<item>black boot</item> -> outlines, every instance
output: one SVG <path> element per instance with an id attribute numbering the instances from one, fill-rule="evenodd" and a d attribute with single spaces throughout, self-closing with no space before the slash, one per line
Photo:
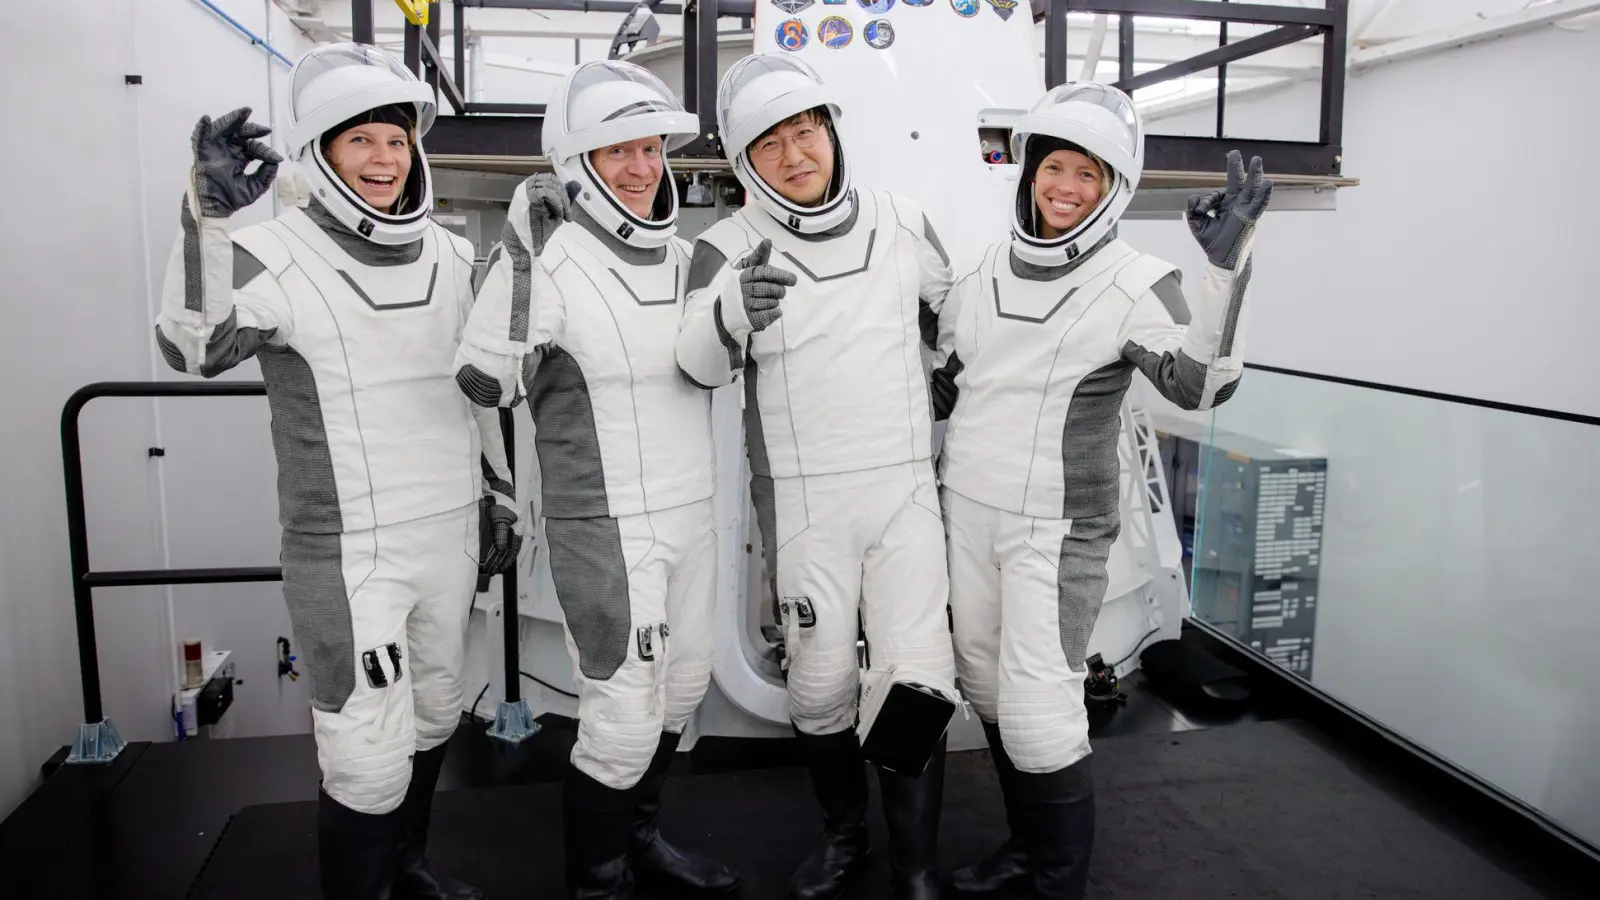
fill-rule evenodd
<path id="1" fill-rule="evenodd" d="M 319 883 L 324 900 L 391 900 L 393 893 L 395 851 L 400 825 L 400 810 L 378 815 L 360 813 L 345 806 L 319 789 L 318 816 Z"/>
<path id="2" fill-rule="evenodd" d="M 632 834 L 632 861 L 640 877 L 654 876 L 702 891 L 717 893 L 731 892 L 739 886 L 739 874 L 721 863 L 682 851 L 668 843 L 661 835 L 656 819 L 660 806 L 660 795 L 668 775 L 668 771 L 682 735 L 663 732 L 649 768 L 640 783 Z"/>
<path id="3" fill-rule="evenodd" d="M 835 734 L 817 736 L 796 732 L 807 763 L 814 791 L 824 812 L 824 831 L 820 841 L 791 877 L 788 891 L 792 900 L 832 900 L 842 894 L 847 879 L 865 867 L 870 852 L 866 820 L 868 793 L 865 764 L 855 729 L 849 729 Z"/>
<path id="4" fill-rule="evenodd" d="M 1020 819 L 1030 859 L 1029 863 L 1034 900 L 1081 900 L 1085 896 L 1095 831 L 1091 756 L 1063 769 L 1045 774 L 1017 773 L 1016 780 Z"/>
<path id="5" fill-rule="evenodd" d="M 1009 837 L 991 856 L 974 864 L 954 871 L 950 877 L 951 892 L 959 898 L 976 898 L 994 895 L 1024 881 L 1028 873 L 1026 848 L 1021 839 L 1022 832 L 1018 819 L 1015 782 L 1016 769 L 1004 747 L 998 723 L 982 722 L 1004 799 Z"/>
<path id="6" fill-rule="evenodd" d="M 883 810 L 889 830 L 892 875 L 892 897 L 896 900 L 939 900 L 941 893 L 937 864 L 937 843 L 945 769 L 946 740 L 942 739 L 921 776 L 910 776 L 879 769 L 879 779 Z"/>
<path id="7" fill-rule="evenodd" d="M 563 793 L 564 830 L 567 896 L 571 900 L 633 900 L 634 881 L 629 853 L 631 830 L 636 805 L 637 789 L 616 790 L 598 782 L 569 763 Z"/>
<path id="8" fill-rule="evenodd" d="M 411 779 L 401 809 L 401 827 L 397 858 L 397 871 L 394 891 L 396 900 L 484 900 L 485 894 L 474 887 L 434 871 L 425 856 L 433 796 L 449 744 L 445 744 L 413 756 Z"/>

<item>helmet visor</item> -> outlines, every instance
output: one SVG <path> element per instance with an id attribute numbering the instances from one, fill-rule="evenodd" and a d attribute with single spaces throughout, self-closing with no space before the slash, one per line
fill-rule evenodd
<path id="1" fill-rule="evenodd" d="M 416 76 L 391 55 L 372 47 L 355 44 L 338 44 L 325 46 L 308 54 L 294 67 L 290 89 L 292 110 L 297 117 L 303 117 L 308 113 L 302 101 L 304 93 L 310 86 L 329 73 L 347 67 L 373 67 L 386 71 L 399 81 L 417 81 Z"/>
<path id="2" fill-rule="evenodd" d="M 1102 84 L 1091 82 L 1074 82 L 1057 87 L 1046 94 L 1028 114 L 1029 119 L 1046 118 L 1076 123 L 1086 128 L 1130 158 L 1137 155 L 1142 138 L 1139 118 L 1128 95 Z M 1057 137 L 1073 137 L 1060 133 Z"/>
<path id="3" fill-rule="evenodd" d="M 582 67 L 574 76 L 567 93 L 565 113 L 567 129 L 571 132 L 581 132 L 623 119 L 657 113 L 683 112 L 682 105 L 668 87 L 649 71 L 637 66 L 597 64 Z"/>

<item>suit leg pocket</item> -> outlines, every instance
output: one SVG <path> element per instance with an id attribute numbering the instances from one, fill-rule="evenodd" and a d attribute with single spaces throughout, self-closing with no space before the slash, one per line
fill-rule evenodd
<path id="1" fill-rule="evenodd" d="M 584 677 L 602 682 L 611 678 L 627 659 L 631 623 L 627 569 L 618 521 L 610 516 L 578 519 L 546 519 L 545 528 L 551 572 L 558 599 L 579 654 L 579 667 Z"/>

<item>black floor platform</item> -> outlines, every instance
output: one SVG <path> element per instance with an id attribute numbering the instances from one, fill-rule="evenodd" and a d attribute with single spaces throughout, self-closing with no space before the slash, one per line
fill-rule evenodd
<path id="1" fill-rule="evenodd" d="M 1222 900 L 1226 898 L 1444 898 L 1506 900 L 1581 896 L 1529 880 L 1492 862 L 1493 844 L 1437 822 L 1425 807 L 1378 773 L 1363 770 L 1311 729 L 1293 721 L 1167 734 L 1122 736 L 1099 741 L 1096 753 L 1099 840 L 1092 869 L 1091 897 L 1107 900 Z M 787 768 L 672 778 L 664 798 L 663 829 L 689 849 L 715 854 L 744 873 L 743 897 L 782 899 L 787 875 L 814 837 L 818 822 L 803 769 Z M 559 786 L 544 784 L 444 792 L 436 801 L 433 855 L 439 866 L 470 875 L 494 898 L 557 900 L 562 897 Z M 196 900 L 258 900 L 315 896 L 315 803 L 251 806 L 233 819 L 191 895 Z M 941 845 L 941 862 L 957 867 L 986 852 L 1003 838 L 1003 814 L 991 768 L 981 752 L 952 755 L 947 778 Z M 887 898 L 887 863 L 880 852 L 876 865 L 849 897 Z M 876 847 L 886 839 L 876 807 L 871 819 Z"/>
<path id="2" fill-rule="evenodd" d="M 1461 800 L 1460 786 L 1352 734 L 1271 675 L 1252 674 L 1253 700 L 1232 707 L 1185 699 L 1137 673 L 1124 681 L 1127 704 L 1091 713 L 1100 809 L 1092 898 L 1497 898 L 1593 898 L 1594 868 L 1563 883 L 1552 873 L 1575 869 L 1486 803 Z M 56 766 L 40 787 L 0 827 L 0 897 L 4 900 L 158 900 L 287 897 L 315 900 L 314 804 L 318 771 L 310 735 L 133 745 L 108 766 Z M 479 880 L 496 897 L 526 899 L 561 896 L 558 786 L 575 734 L 575 723 L 554 717 L 537 736 L 513 748 L 486 737 L 483 722 L 465 723 L 452 740 L 437 802 L 432 853 L 442 864 Z M 743 897 L 780 900 L 787 875 L 814 837 L 819 818 L 791 740 L 707 739 L 675 761 L 663 818 L 674 840 L 736 863 L 747 876 Z M 942 827 L 943 866 L 955 868 L 988 851 L 1002 837 L 1003 815 L 986 752 L 951 755 Z M 886 896 L 882 861 L 852 896 Z M 883 846 L 882 817 L 874 811 L 875 842 Z"/>

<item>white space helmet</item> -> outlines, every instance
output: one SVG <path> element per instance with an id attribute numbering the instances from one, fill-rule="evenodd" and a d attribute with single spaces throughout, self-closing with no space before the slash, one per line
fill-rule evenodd
<path id="1" fill-rule="evenodd" d="M 543 150 L 562 183 L 576 181 L 581 187 L 575 201 L 604 228 L 632 246 L 647 248 L 663 247 L 675 233 L 678 210 L 677 190 L 666 154 L 692 141 L 699 133 L 699 116 L 685 111 L 676 96 L 651 72 L 636 64 L 615 59 L 581 64 L 568 73 L 546 105 L 547 112 L 542 127 Z M 590 163 L 590 151 L 651 136 L 663 136 L 663 172 L 649 219 L 639 217 L 617 198 Z"/>
<path id="2" fill-rule="evenodd" d="M 425 155 L 417 143 L 412 144 L 412 167 L 394 213 L 376 210 L 338 176 L 320 149 L 323 135 L 358 114 L 396 104 L 409 104 L 415 108 L 415 136 L 418 142 L 431 127 L 437 111 L 433 91 L 392 56 L 376 48 L 351 42 L 320 45 L 301 57 L 290 73 L 288 149 L 309 182 L 312 195 L 345 225 L 377 244 L 398 245 L 416 240 L 426 228 L 433 205 L 431 177 Z"/>
<path id="3" fill-rule="evenodd" d="M 729 68 L 720 81 L 717 97 L 717 122 L 725 154 L 741 184 L 770 215 L 799 233 L 819 233 L 847 219 L 854 205 L 849 171 L 836 124 L 843 114 L 832 91 L 811 67 L 791 54 L 761 53 L 745 57 Z M 835 150 L 833 178 L 821 204 L 811 207 L 797 206 L 767 185 L 754 168 L 746 152 L 750 143 L 775 125 L 795 115 L 817 107 L 825 107 L 834 124 L 830 131 Z"/>
<path id="4" fill-rule="evenodd" d="M 1116 87 L 1092 82 L 1070 82 L 1049 90 L 1015 125 L 1011 139 L 1012 158 L 1018 161 L 1021 173 L 1012 216 L 1013 251 L 1023 260 L 1044 266 L 1061 266 L 1093 248 L 1116 224 L 1132 199 L 1142 174 L 1144 151 L 1142 122 L 1130 98 Z M 1055 239 L 1042 239 L 1036 233 L 1033 178 L 1040 161 L 1027 159 L 1027 147 L 1034 136 L 1052 136 L 1087 151 L 1110 169 L 1110 180 L 1096 208 L 1071 230 Z"/>

